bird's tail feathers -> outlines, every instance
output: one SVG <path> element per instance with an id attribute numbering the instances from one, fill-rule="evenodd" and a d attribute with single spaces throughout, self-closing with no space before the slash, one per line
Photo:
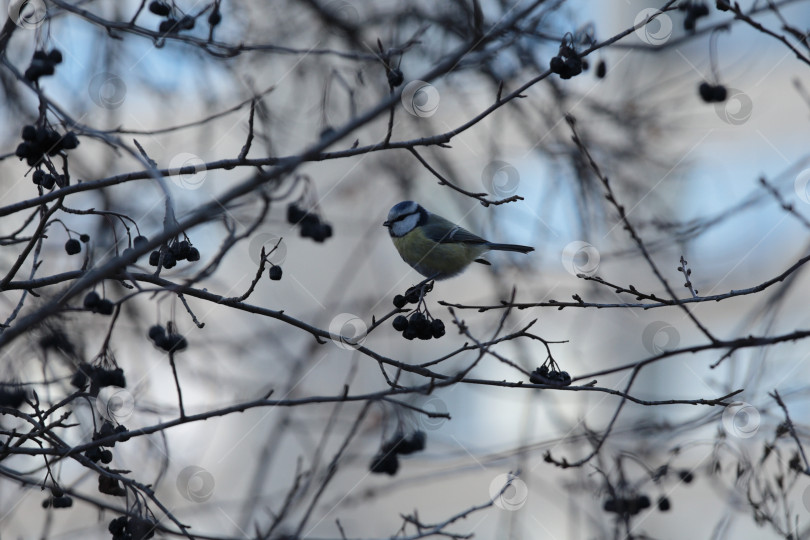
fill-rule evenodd
<path id="1" fill-rule="evenodd" d="M 486 246 L 491 250 L 510 251 L 524 253 L 528 253 L 534 251 L 534 248 L 530 246 L 519 245 L 513 244 L 504 244 L 490 243 Z"/>

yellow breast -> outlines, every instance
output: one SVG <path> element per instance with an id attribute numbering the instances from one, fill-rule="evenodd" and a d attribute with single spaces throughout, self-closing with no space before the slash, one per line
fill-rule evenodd
<path id="1" fill-rule="evenodd" d="M 425 277 L 436 279 L 443 279 L 451 277 L 459 273 L 483 253 L 487 251 L 486 247 L 469 244 L 451 243 L 437 243 L 429 239 L 422 232 L 418 227 L 402 237 L 392 237 L 393 242 L 403 260 Z"/>

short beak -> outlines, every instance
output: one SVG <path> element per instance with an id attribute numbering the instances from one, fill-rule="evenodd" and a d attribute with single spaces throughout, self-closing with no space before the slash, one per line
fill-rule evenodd
<path id="1" fill-rule="evenodd" d="M 390 228 L 391 224 L 391 222 L 387 220 L 381 224 L 385 227 L 386 227 Z"/>

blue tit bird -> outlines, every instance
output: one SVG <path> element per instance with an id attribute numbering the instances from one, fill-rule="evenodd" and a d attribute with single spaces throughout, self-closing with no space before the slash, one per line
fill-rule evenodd
<path id="1" fill-rule="evenodd" d="M 471 262 L 490 263 L 478 257 L 489 251 L 494 250 L 528 253 L 534 250 L 532 246 L 492 243 L 439 216 L 428 211 L 414 201 L 403 201 L 392 207 L 383 225 L 388 228 L 393 242 L 402 259 L 426 278 L 440 280 L 449 278 L 461 273 Z"/>

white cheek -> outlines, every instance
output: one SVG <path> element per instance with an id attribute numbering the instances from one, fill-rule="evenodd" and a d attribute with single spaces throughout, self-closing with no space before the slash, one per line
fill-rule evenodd
<path id="1" fill-rule="evenodd" d="M 393 235 L 398 237 L 406 234 L 412 230 L 416 227 L 419 220 L 419 214 L 413 214 L 400 221 L 394 223 L 391 228 Z"/>

